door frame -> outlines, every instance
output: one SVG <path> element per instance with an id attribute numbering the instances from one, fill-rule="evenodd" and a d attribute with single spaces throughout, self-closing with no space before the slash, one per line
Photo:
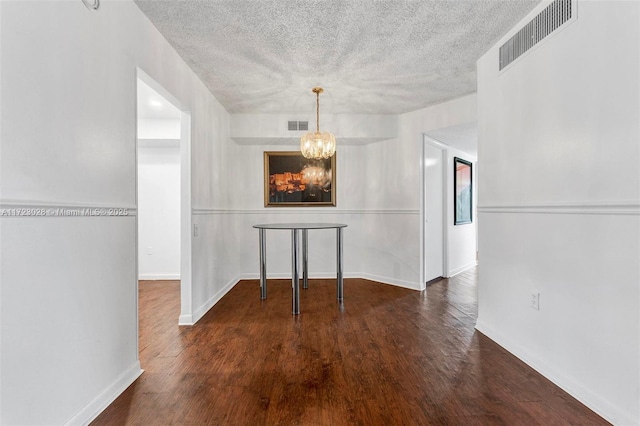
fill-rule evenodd
<path id="1" fill-rule="evenodd" d="M 426 192 L 426 175 L 425 171 L 426 165 L 426 151 L 425 146 L 429 145 L 441 150 L 443 192 L 442 190 L 442 228 L 443 232 L 442 239 L 442 256 L 443 262 L 442 269 L 444 278 L 448 276 L 448 219 L 449 209 L 447 199 L 449 184 L 447 177 L 448 163 L 448 146 L 424 133 L 421 146 L 420 169 L 420 251 L 420 290 L 426 289 L 426 267 L 427 265 L 425 257 L 426 247 L 426 217 L 425 204 L 427 195 Z"/>
<path id="2" fill-rule="evenodd" d="M 136 66 L 136 94 L 138 78 L 143 81 L 181 111 L 180 148 L 180 270 L 180 288 L 181 310 L 178 320 L 178 325 L 193 325 L 192 314 L 193 310 L 192 305 L 192 215 L 191 188 L 191 112 L 178 99 L 163 87 L 147 73 Z M 136 96 L 136 160 L 135 169 L 136 191 L 136 208 L 138 203 L 137 183 L 138 177 L 137 108 L 137 94 Z M 138 264 L 138 221 L 136 217 L 136 280 L 138 280 L 139 269 Z"/>

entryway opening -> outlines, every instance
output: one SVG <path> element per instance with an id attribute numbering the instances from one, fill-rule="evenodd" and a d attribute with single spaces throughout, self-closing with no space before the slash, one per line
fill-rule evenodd
<path id="1" fill-rule="evenodd" d="M 136 193 L 137 215 L 137 270 L 140 290 L 144 286 L 146 291 L 153 291 L 154 285 L 159 289 L 171 282 L 180 287 L 180 315 L 177 321 L 181 324 L 191 324 L 191 208 L 190 155 L 190 114 L 183 108 L 178 100 L 143 71 L 138 68 L 136 82 L 137 96 Z"/>
<path id="2" fill-rule="evenodd" d="M 477 124 L 471 122 L 439 129 L 430 130 L 428 134 L 423 135 L 422 145 L 420 209 L 421 225 L 421 283 L 424 289 L 427 284 L 442 277 L 449 278 L 477 265 L 477 185 L 476 174 L 477 152 Z M 459 168 L 460 163 L 466 167 L 466 180 L 464 174 Z M 461 212 L 466 213 L 465 220 L 461 219 Z"/>

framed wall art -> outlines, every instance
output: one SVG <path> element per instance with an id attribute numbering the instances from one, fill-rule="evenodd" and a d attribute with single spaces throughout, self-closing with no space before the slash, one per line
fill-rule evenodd
<path id="1" fill-rule="evenodd" d="M 459 225 L 472 223 L 472 199 L 473 195 L 472 174 L 472 163 L 454 156 L 454 225 Z"/>
<path id="2" fill-rule="evenodd" d="M 264 152 L 264 207 L 336 206 L 336 153 L 329 159 L 312 160 L 304 158 L 299 151 L 279 151 L 275 152 Z"/>

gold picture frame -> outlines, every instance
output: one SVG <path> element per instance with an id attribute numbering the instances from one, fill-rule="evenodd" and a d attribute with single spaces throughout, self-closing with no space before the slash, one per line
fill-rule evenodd
<path id="1" fill-rule="evenodd" d="M 304 158 L 299 151 L 264 151 L 264 207 L 307 207 L 336 206 L 336 153 L 329 159 L 312 160 Z"/>

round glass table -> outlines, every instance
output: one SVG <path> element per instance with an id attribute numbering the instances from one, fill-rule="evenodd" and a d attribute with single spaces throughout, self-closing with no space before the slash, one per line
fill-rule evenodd
<path id="1" fill-rule="evenodd" d="M 302 233 L 302 270 L 303 288 L 308 288 L 308 230 L 323 229 L 336 229 L 336 238 L 337 279 L 336 286 L 337 298 L 339 302 L 343 302 L 343 272 L 342 249 L 343 245 L 342 230 L 348 225 L 339 223 L 273 223 L 269 224 L 264 224 L 252 225 L 259 230 L 260 272 L 260 296 L 262 300 L 267 298 L 266 248 L 266 230 L 291 230 L 292 282 L 292 310 L 294 315 L 300 314 L 299 281 L 299 273 L 298 269 L 299 257 L 299 234 Z"/>

